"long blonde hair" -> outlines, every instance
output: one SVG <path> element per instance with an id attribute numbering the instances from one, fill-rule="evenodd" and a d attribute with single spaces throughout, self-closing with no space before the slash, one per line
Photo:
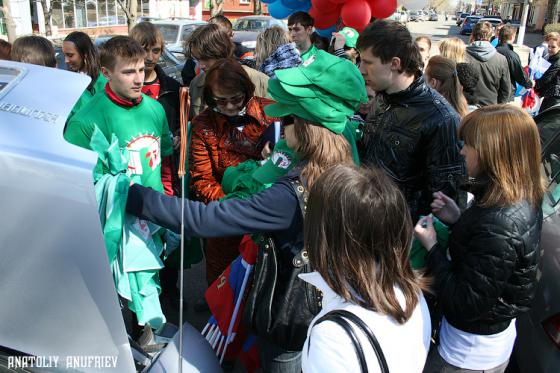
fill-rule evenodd
<path id="1" fill-rule="evenodd" d="M 434 56 L 429 61 L 425 71 L 425 75 L 427 80 L 432 78 L 437 80 L 440 84 L 438 85 L 437 90 L 449 103 L 456 110 L 460 117 L 464 117 L 468 112 L 468 104 L 462 92 L 462 88 L 459 81 L 455 62 L 450 59 L 440 56 Z"/>
<path id="2" fill-rule="evenodd" d="M 545 186 L 540 170 L 541 150 L 540 139 L 537 127 L 533 119 L 528 113 L 521 109 L 512 105 L 503 104 L 483 107 L 467 115 L 463 120 L 459 129 L 459 138 L 477 152 L 480 171 L 490 179 L 489 186 L 479 202 L 482 206 L 505 206 L 526 200 L 537 209 L 542 202 Z"/>
<path id="3" fill-rule="evenodd" d="M 306 123 L 301 124 L 297 123 L 294 126 L 294 136 L 298 140 L 294 150 L 303 160 L 307 161 L 301 173 L 302 178 L 306 180 L 307 187 L 311 188 L 316 179 L 325 171 L 331 167 L 340 164 L 353 165 L 353 160 L 350 145 L 346 139 L 342 134 L 336 134 L 323 126 Z"/>
<path id="4" fill-rule="evenodd" d="M 439 47 L 440 55 L 444 57 L 448 58 L 452 60 L 456 63 L 461 63 L 465 61 L 466 46 L 464 42 L 460 39 L 456 37 L 448 38 L 444 39 L 440 42 Z"/>
<path id="5" fill-rule="evenodd" d="M 288 33 L 282 28 L 278 26 L 273 26 L 258 35 L 256 43 L 255 54 L 256 65 L 258 69 L 266 59 L 271 55 L 282 45 L 290 43 L 290 38 Z"/>

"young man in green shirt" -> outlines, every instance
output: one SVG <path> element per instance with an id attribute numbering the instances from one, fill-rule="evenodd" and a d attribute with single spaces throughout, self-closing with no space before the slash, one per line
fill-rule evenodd
<path id="1" fill-rule="evenodd" d="M 76 145 L 89 149 L 91 136 L 96 125 L 109 141 L 113 133 L 117 136 L 121 148 L 127 148 L 130 157 L 128 171 L 129 175 L 139 175 L 142 185 L 150 187 L 163 193 L 165 187 L 166 194 L 172 195 L 170 163 L 169 158 L 174 150 L 164 109 L 159 103 L 142 93 L 145 71 L 144 58 L 145 52 L 138 42 L 127 36 L 116 36 L 105 43 L 101 49 L 100 58 L 102 72 L 108 82 L 105 86 L 104 92 L 95 96 L 69 120 L 64 136 L 66 140 Z"/>
<path id="2" fill-rule="evenodd" d="M 316 53 L 317 49 L 311 41 L 310 37 L 313 32 L 314 20 L 308 13 L 302 11 L 298 11 L 289 16 L 288 21 L 288 28 L 290 36 L 300 53 L 302 61 L 304 62 Z"/>

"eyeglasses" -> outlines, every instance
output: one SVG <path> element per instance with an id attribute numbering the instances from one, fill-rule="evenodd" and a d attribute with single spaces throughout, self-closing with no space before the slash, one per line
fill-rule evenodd
<path id="1" fill-rule="evenodd" d="M 212 98 L 216 105 L 225 106 L 229 103 L 230 103 L 235 106 L 241 104 L 245 98 L 245 94 L 241 93 L 242 94 L 239 94 L 229 98 L 215 97 Z"/>

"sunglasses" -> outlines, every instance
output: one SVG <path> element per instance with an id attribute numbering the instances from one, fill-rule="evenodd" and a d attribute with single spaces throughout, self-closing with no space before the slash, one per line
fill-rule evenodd
<path id="1" fill-rule="evenodd" d="M 281 125 L 282 127 L 294 124 L 295 122 L 295 117 L 292 115 L 288 115 L 281 118 Z"/>
<path id="2" fill-rule="evenodd" d="M 233 105 L 237 105 L 242 104 L 245 98 L 245 94 L 241 93 L 233 97 L 228 98 L 216 97 L 212 97 L 213 100 L 216 105 L 225 106 L 229 103 Z"/>

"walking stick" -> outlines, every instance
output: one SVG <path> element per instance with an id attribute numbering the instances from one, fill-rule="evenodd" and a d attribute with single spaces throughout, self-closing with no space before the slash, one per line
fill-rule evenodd
<path id="1" fill-rule="evenodd" d="M 180 153 L 178 175 L 181 181 L 181 229 L 180 252 L 180 273 L 179 280 L 180 278 L 179 321 L 179 351 L 178 372 L 182 373 L 183 332 L 183 293 L 184 289 L 183 278 L 184 254 L 184 214 L 185 192 L 185 178 L 186 172 L 185 167 L 188 143 L 188 124 L 190 101 L 188 88 L 182 87 L 179 92 L 180 96 Z"/>

